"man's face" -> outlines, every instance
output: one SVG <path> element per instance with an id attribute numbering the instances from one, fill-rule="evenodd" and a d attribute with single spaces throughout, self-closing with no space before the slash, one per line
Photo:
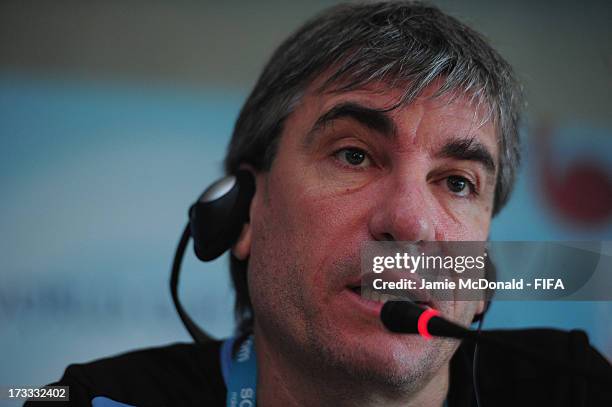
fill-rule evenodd
<path id="1" fill-rule="evenodd" d="M 390 89 L 383 85 L 373 85 L 364 89 L 342 93 L 316 93 L 309 90 L 285 123 L 275 159 L 269 173 L 257 174 L 257 191 L 251 207 L 251 221 L 235 252 L 239 257 L 249 256 L 248 282 L 254 310 L 256 331 L 283 354 L 299 359 L 301 364 L 325 365 L 339 373 L 397 385 L 416 383 L 439 370 L 455 351 L 457 343 L 439 339 L 427 341 L 417 336 L 392 334 L 385 330 L 377 315 L 382 304 L 363 299 L 351 289 L 360 279 L 360 246 L 367 240 L 389 240 L 414 242 L 440 240 L 482 241 L 487 239 L 492 210 L 498 151 L 493 123 L 482 124 L 482 114 L 462 96 L 451 101 L 450 96 L 429 98 L 436 88 L 429 88 L 413 103 L 383 113 L 375 111 L 393 106 L 401 95 L 401 90 Z M 464 324 L 469 324 L 479 304 L 463 301 L 434 304 L 444 315 Z"/>

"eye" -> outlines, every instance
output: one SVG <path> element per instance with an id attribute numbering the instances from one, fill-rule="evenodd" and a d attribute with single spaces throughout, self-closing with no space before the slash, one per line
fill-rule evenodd
<path id="1" fill-rule="evenodd" d="M 348 166 L 355 167 L 366 167 L 370 165 L 370 159 L 368 153 L 363 150 L 358 148 L 351 147 L 341 149 L 335 152 L 334 156 L 344 164 Z"/>
<path id="2" fill-rule="evenodd" d="M 461 176 L 450 176 L 446 178 L 446 184 L 449 190 L 454 194 L 458 196 L 465 197 L 471 194 L 476 192 L 474 184 L 466 178 Z"/>

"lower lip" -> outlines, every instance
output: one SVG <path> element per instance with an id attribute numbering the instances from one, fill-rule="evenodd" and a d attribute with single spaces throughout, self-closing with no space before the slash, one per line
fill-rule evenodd
<path id="1" fill-rule="evenodd" d="M 383 306 L 382 302 L 375 301 L 367 299 L 356 293 L 352 290 L 348 288 L 344 290 L 344 293 L 349 300 L 366 313 L 378 318 Z"/>

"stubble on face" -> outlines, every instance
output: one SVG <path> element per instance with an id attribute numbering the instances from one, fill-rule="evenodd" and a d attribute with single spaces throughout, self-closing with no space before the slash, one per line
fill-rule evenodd
<path id="1" fill-rule="evenodd" d="M 337 170 L 314 155 L 310 156 L 299 149 L 301 140 L 308 131 L 313 121 L 331 102 L 305 98 L 302 106 L 287 120 L 275 160 L 269 173 L 257 174 L 258 191 L 253 202 L 251 255 L 249 261 L 248 282 L 254 309 L 256 330 L 268 340 L 272 347 L 305 371 L 315 375 L 325 368 L 325 377 L 334 377 L 407 391 L 416 390 L 444 367 L 458 346 L 456 341 L 437 339 L 424 343 L 421 338 L 393 335 L 386 332 L 379 321 L 349 311 L 342 314 L 337 310 L 346 310 L 339 301 L 346 280 L 360 273 L 360 242 L 374 239 L 366 224 L 375 209 L 366 202 L 364 188 L 354 188 L 353 180 L 361 174 L 331 178 L 327 175 Z M 435 235 L 436 240 L 455 239 L 486 240 L 490 216 L 481 204 L 482 220 L 473 215 L 474 210 L 461 208 L 469 221 L 433 219 L 434 226 L 443 231 Z M 464 304 L 441 304 L 442 313 L 464 324 L 471 320 L 475 307 Z M 406 144 L 406 151 L 410 152 L 419 141 Z"/>

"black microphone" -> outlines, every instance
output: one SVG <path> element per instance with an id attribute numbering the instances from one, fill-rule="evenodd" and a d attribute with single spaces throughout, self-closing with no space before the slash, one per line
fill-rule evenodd
<path id="1" fill-rule="evenodd" d="M 428 339 L 434 336 L 448 337 L 461 339 L 466 338 L 473 338 L 477 333 L 453 323 L 439 316 L 439 312 L 431 308 L 423 308 L 416 304 L 410 301 L 388 301 L 383 306 L 380 315 L 381 320 L 388 330 L 395 333 L 414 334 L 418 334 Z"/>
<path id="2" fill-rule="evenodd" d="M 515 351 L 531 359 L 548 362 L 551 368 L 561 368 L 592 379 L 612 384 L 612 376 L 609 372 L 594 372 L 574 363 L 550 357 L 534 349 L 528 348 L 503 339 L 493 333 L 485 331 L 473 331 L 442 318 L 437 310 L 430 308 L 423 308 L 410 301 L 388 301 L 383 306 L 380 314 L 380 318 L 384 326 L 391 332 L 403 334 L 418 334 L 427 339 L 431 339 L 433 336 L 472 340 L 476 342 L 483 342 Z"/>

